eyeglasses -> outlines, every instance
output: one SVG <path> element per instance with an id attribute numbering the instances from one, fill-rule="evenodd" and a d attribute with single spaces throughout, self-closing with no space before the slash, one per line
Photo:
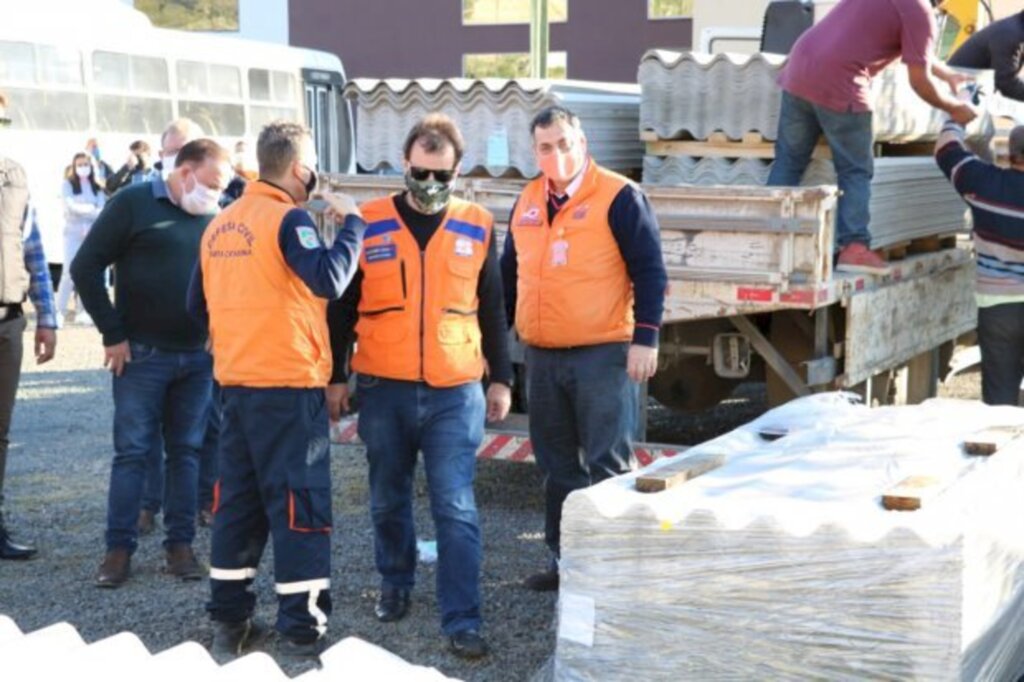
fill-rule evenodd
<path id="1" fill-rule="evenodd" d="M 410 174 L 415 181 L 422 182 L 428 180 L 432 174 L 438 182 L 447 184 L 452 181 L 455 175 L 455 169 L 445 170 L 430 169 L 412 166 L 410 169 Z"/>

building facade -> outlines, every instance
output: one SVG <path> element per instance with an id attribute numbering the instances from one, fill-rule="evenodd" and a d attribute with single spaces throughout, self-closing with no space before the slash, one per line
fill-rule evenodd
<path id="1" fill-rule="evenodd" d="M 330 51 L 340 56 L 350 78 L 401 78 L 479 76 L 527 76 L 529 41 L 529 0 L 289 0 L 289 38 L 292 45 Z M 582 80 L 634 82 L 640 57 L 649 48 L 689 49 L 692 41 L 692 0 L 549 0 L 551 76 Z"/>

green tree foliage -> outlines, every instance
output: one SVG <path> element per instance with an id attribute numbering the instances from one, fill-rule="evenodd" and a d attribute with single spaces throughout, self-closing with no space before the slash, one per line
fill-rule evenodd
<path id="1" fill-rule="evenodd" d="M 135 8 L 147 14 L 156 26 L 183 30 L 206 31 L 237 31 L 239 27 L 239 19 L 238 0 L 134 0 Z"/>

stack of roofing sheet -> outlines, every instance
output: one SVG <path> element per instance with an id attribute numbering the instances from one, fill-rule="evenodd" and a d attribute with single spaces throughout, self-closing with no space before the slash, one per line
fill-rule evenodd
<path id="1" fill-rule="evenodd" d="M 869 408 L 851 404 L 840 394 L 821 394 L 793 401 L 722 437 L 691 449 L 683 456 L 725 461 L 720 468 L 658 493 L 635 492 L 635 474 L 615 478 L 568 496 L 562 522 L 561 582 L 555 672 L 557 679 L 871 679 L 1016 680 L 1024 670 L 1024 545 L 1018 523 L 1024 512 L 1024 440 L 1017 440 L 990 457 L 971 459 L 963 453 L 963 441 L 982 428 L 1024 426 L 1024 412 L 1017 408 L 991 407 L 972 401 L 931 401 L 916 407 Z M 929 477 L 937 484 L 916 512 L 886 511 L 879 498 L 911 476 Z M 644 473 L 680 466 L 678 457 L 653 463 Z M 768 428 L 788 434 L 772 442 L 758 435 Z"/>
<path id="2" fill-rule="evenodd" d="M 187 680 L 198 682 L 257 680 L 269 682 L 285 682 L 289 678 L 267 653 L 251 653 L 219 667 L 206 649 L 195 642 L 187 642 L 156 654 L 151 653 L 137 636 L 126 632 L 87 644 L 74 627 L 66 622 L 24 634 L 10 618 L 0 615 L 0 657 L 5 682 L 27 682 L 41 680 L 145 680 L 152 682 Z M 355 682 L 376 682 L 380 680 L 402 680 L 437 682 L 450 679 L 434 669 L 414 666 L 387 651 L 354 637 L 349 637 L 333 645 L 320 656 L 322 667 L 294 679 L 309 682 L 343 679 Z"/>
<path id="3" fill-rule="evenodd" d="M 964 232 L 969 229 L 966 206 L 931 157 L 893 157 L 876 159 L 870 208 L 872 245 L 879 248 L 930 235 Z M 653 185 L 765 185 L 772 165 L 757 159 L 740 159 L 646 156 L 644 168 L 644 182 Z M 801 183 L 806 186 L 833 184 L 837 182 L 831 160 L 813 160 Z"/>
<path id="4" fill-rule="evenodd" d="M 534 161 L 529 129 L 530 119 L 544 107 L 559 104 L 568 107 L 581 117 L 591 153 L 602 165 L 621 172 L 637 171 L 642 165 L 643 147 L 636 134 L 639 124 L 640 90 L 637 85 L 577 81 L 470 79 L 369 80 L 357 78 L 346 87 L 345 94 L 357 104 L 357 161 L 364 170 L 400 170 L 402 166 L 402 142 L 413 125 L 426 114 L 436 111 L 446 113 L 457 122 L 466 141 L 466 151 L 462 166 L 463 172 L 482 171 L 494 176 L 510 174 L 531 177 L 538 172 Z"/>
<path id="5" fill-rule="evenodd" d="M 691 138 L 701 140 L 716 132 L 722 132 L 732 139 L 741 139 L 745 133 L 754 132 L 770 140 L 776 137 L 782 92 L 776 81 L 787 58 L 771 54 L 740 55 L 724 53 L 714 54 L 650 50 L 643 57 L 639 67 L 638 80 L 642 90 L 640 130 L 653 132 L 661 139 Z M 920 99 L 910 86 L 906 68 L 894 63 L 873 80 L 872 103 L 875 138 L 877 142 L 901 142 L 935 139 L 946 116 Z M 969 127 L 969 135 L 985 137 L 991 134 L 991 119 L 986 114 Z M 993 93 L 991 71 L 976 73 L 986 92 Z"/>

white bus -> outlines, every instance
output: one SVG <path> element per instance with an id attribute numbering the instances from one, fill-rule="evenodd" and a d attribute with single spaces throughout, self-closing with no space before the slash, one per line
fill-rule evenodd
<path id="1" fill-rule="evenodd" d="M 205 133 L 229 147 L 244 138 L 254 150 L 256 133 L 270 120 L 286 119 L 304 122 L 314 130 L 322 171 L 355 173 L 354 141 L 351 109 L 340 93 L 346 78 L 340 58 L 328 53 L 238 39 L 154 28 L 146 15 L 114 0 L 87 0 L 0 0 L 0 88 L 9 98 L 7 113 L 14 123 L 3 135 L 0 152 L 25 166 L 49 262 L 63 262 L 61 188 L 64 169 L 90 138 L 97 137 L 103 160 L 117 170 L 128 156 L 128 144 L 137 139 L 148 141 L 156 157 L 163 128 L 173 119 L 185 115 L 201 125 Z"/>

